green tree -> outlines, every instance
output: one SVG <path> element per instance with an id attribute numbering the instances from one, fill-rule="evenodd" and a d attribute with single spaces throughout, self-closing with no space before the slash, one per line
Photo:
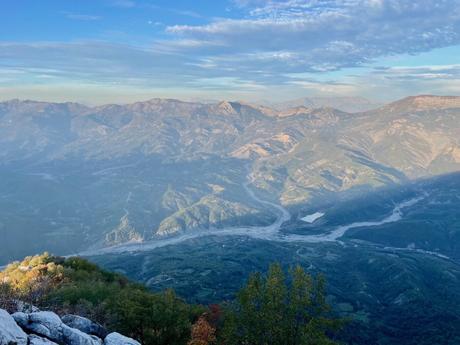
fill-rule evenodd
<path id="1" fill-rule="evenodd" d="M 235 303 L 228 309 L 224 326 L 221 336 L 222 343 L 229 345 L 236 345 L 240 344 L 249 345 L 323 345 L 335 344 L 328 336 L 328 332 L 335 330 L 340 323 L 329 316 L 330 310 L 325 298 L 325 281 L 323 277 L 319 276 L 315 278 L 306 273 L 299 265 L 289 271 L 289 279 L 286 279 L 280 264 L 273 264 L 265 277 L 258 273 L 253 274 L 249 279 L 246 286 L 239 292 Z"/>

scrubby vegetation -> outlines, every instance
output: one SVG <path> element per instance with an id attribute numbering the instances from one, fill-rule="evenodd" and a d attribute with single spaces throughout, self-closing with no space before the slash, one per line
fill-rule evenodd
<path id="1" fill-rule="evenodd" d="M 252 276 L 235 301 L 207 307 L 185 303 L 171 290 L 153 294 L 143 286 L 130 281 L 122 275 L 108 272 L 81 258 L 58 258 L 46 253 L 40 256 L 28 257 L 21 262 L 10 264 L 0 275 L 0 308 L 13 309 L 15 301 L 19 300 L 60 313 L 75 313 L 89 318 L 102 324 L 109 329 L 113 329 L 135 338 L 144 344 L 165 345 L 185 344 L 190 345 L 235 344 L 334 344 L 327 336 L 328 331 L 335 329 L 337 322 L 328 317 L 329 309 L 325 301 L 324 280 L 320 277 L 315 279 L 307 274 L 299 267 L 292 269 L 288 280 L 279 265 L 272 265 L 266 277 L 257 272 Z"/>

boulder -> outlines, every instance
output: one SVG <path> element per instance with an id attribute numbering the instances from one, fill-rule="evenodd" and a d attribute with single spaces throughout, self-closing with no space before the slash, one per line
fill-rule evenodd
<path id="1" fill-rule="evenodd" d="M 77 329 L 69 327 L 63 324 L 62 331 L 62 340 L 64 344 L 69 345 L 102 345 L 102 340 L 95 336 L 89 335 Z"/>
<path id="2" fill-rule="evenodd" d="M 52 341 L 45 338 L 40 337 L 36 335 L 31 334 L 28 338 L 29 340 L 29 345 L 58 345 L 54 342 L 52 342 Z"/>
<path id="3" fill-rule="evenodd" d="M 62 317 L 63 323 L 72 328 L 74 328 L 88 334 L 94 335 L 102 339 L 106 337 L 107 333 L 106 329 L 102 326 L 86 318 L 77 315 L 73 315 L 69 314 Z"/>
<path id="4" fill-rule="evenodd" d="M 29 314 L 27 314 L 23 312 L 16 312 L 11 315 L 15 321 L 20 327 L 25 328 L 29 323 Z"/>
<path id="5" fill-rule="evenodd" d="M 18 326 L 13 318 L 9 313 L 2 309 L 0 309 L 0 345 L 27 345 L 28 338 L 26 333 Z"/>
<path id="6" fill-rule="evenodd" d="M 20 324 L 26 331 L 45 337 L 51 340 L 59 343 L 63 343 L 62 332 L 62 326 L 64 326 L 61 320 L 58 315 L 52 312 L 46 311 L 41 312 L 37 312 L 28 314 L 28 323 L 24 325 Z"/>
<path id="7" fill-rule="evenodd" d="M 126 337 L 116 332 L 114 332 L 107 335 L 104 341 L 104 345 L 141 345 L 139 342 L 131 338 Z"/>
<path id="8" fill-rule="evenodd" d="M 101 340 L 107 333 L 105 329 L 100 325 L 86 318 L 75 315 L 66 315 L 62 319 L 56 314 L 52 312 L 42 311 L 29 313 L 17 312 L 11 315 L 0 308 L 0 345 L 103 345 L 141 345 L 136 340 L 124 336 L 118 333 L 111 333 L 106 336 L 104 341 Z M 24 331 L 28 331 L 29 337 Z"/>
<path id="9" fill-rule="evenodd" d="M 94 336 L 85 333 L 77 329 L 68 326 L 64 324 L 57 314 L 50 312 L 46 312 L 39 312 L 27 314 L 21 313 L 15 313 L 14 318 L 18 324 L 30 333 L 46 338 L 56 343 L 66 345 L 102 345 L 102 340 Z"/>

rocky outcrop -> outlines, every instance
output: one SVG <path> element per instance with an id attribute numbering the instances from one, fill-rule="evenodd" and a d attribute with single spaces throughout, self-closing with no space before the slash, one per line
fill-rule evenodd
<path id="1" fill-rule="evenodd" d="M 102 345 L 103 343 L 101 339 L 95 336 L 89 335 L 81 331 L 67 326 L 63 326 L 62 329 L 63 339 L 62 343 L 67 344 L 74 345 L 72 344 L 79 345 Z"/>
<path id="2" fill-rule="evenodd" d="M 13 318 L 4 310 L 0 309 L 0 345 L 27 345 L 28 341 L 28 337 L 26 333 L 18 326 Z"/>
<path id="3" fill-rule="evenodd" d="M 61 343 L 63 342 L 63 334 L 62 326 L 63 324 L 59 316 L 52 312 L 37 312 L 35 313 L 26 314 L 24 313 L 17 313 L 13 314 L 13 317 L 20 326 L 26 331 L 49 339 L 56 342 Z"/>
<path id="4" fill-rule="evenodd" d="M 108 335 L 107 336 L 104 341 L 104 345 L 140 345 L 140 343 L 130 338 L 124 336 L 118 333 L 115 332 Z"/>
<path id="5" fill-rule="evenodd" d="M 107 331 L 100 325 L 88 319 L 75 315 L 66 315 L 61 318 L 55 313 L 48 311 L 42 311 L 26 313 L 24 312 L 17 312 L 11 315 L 4 310 L 0 309 L 0 345 L 101 345 L 105 344 L 116 345 L 140 345 L 140 343 L 130 338 L 124 336 L 118 333 L 111 333 L 107 335 Z"/>
<path id="6" fill-rule="evenodd" d="M 29 341 L 29 345 L 59 345 L 47 339 L 33 334 L 32 334 L 28 336 Z"/>
<path id="7" fill-rule="evenodd" d="M 85 333 L 96 336 L 100 338 L 105 338 L 107 334 L 106 329 L 102 326 L 86 318 L 77 315 L 73 315 L 69 314 L 62 317 L 63 323 L 68 326 L 79 330 Z"/>

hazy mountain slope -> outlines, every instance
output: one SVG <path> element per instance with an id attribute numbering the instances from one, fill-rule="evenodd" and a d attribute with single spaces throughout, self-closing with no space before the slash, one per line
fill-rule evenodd
<path id="1" fill-rule="evenodd" d="M 270 108 L 235 102 L 207 104 L 158 99 L 126 105 L 108 105 L 91 108 L 71 103 L 59 104 L 25 101 L 0 102 L 0 134 L 2 187 L 1 192 L 1 234 L 10 245 L 6 258 L 44 250 L 49 244 L 61 254 L 96 244 L 104 245 L 153 239 L 157 236 L 235 225 L 267 224 L 274 218 L 272 210 L 250 198 L 243 186 L 251 178 L 251 188 L 265 198 L 294 208 L 338 198 L 348 198 L 376 187 L 404 182 L 412 179 L 460 170 L 460 110 L 458 97 L 417 96 L 398 101 L 375 110 L 357 114 L 351 114 L 328 107 L 314 109 L 301 106 L 280 111 Z M 20 238 L 28 244 L 20 248 L 14 244 Z"/>
<path id="2" fill-rule="evenodd" d="M 4 164 L 9 161 L 30 159 L 35 160 L 40 159 L 44 156 L 51 153 L 75 139 L 75 135 L 72 130 L 72 118 L 82 113 L 88 109 L 80 104 L 69 103 L 57 104 L 40 102 L 12 100 L 12 101 L 0 103 L 0 151 L 1 163 Z"/>
<path id="3" fill-rule="evenodd" d="M 409 179 L 456 171 L 460 170 L 459 150 L 460 146 L 460 109 L 458 105 L 459 98 L 443 98 L 422 96 L 405 99 L 373 111 L 353 116 L 342 117 L 336 126 L 327 125 L 308 132 L 308 136 L 298 141 L 294 149 L 279 155 L 268 157 L 260 161 L 256 169 L 258 187 L 272 193 L 276 193 L 284 204 L 295 204 L 308 202 L 313 196 L 327 195 L 331 192 L 341 192 L 361 186 L 379 186 L 390 183 L 402 182 Z"/>
<path id="4" fill-rule="evenodd" d="M 448 97 L 435 97 L 422 96 L 418 97 L 412 97 L 391 104 L 369 114 L 375 120 L 356 127 L 350 134 L 366 133 L 372 144 L 371 152 L 374 158 L 383 163 L 394 167 L 411 177 L 416 177 L 458 170 L 460 161 L 459 151 L 460 147 L 460 98 Z"/>
<path id="5" fill-rule="evenodd" d="M 331 107 L 347 112 L 353 113 L 366 111 L 377 108 L 382 105 L 381 103 L 367 99 L 363 97 L 307 97 L 276 104 L 273 107 L 279 110 L 283 110 L 295 107 L 303 106 L 308 108 Z"/>
<path id="6" fill-rule="evenodd" d="M 194 229 L 204 229 L 208 226 L 219 227 L 221 221 L 236 223 L 265 224 L 273 218 L 272 212 L 251 201 L 242 187 L 246 167 L 237 161 L 217 158 L 187 162 L 163 162 L 159 160 L 144 158 L 109 162 L 54 162 L 8 171 L 5 167 L 0 170 L 0 238 L 5 247 L 0 253 L 0 262 L 6 262 L 10 258 L 17 258 L 33 251 L 37 252 L 47 250 L 58 253 L 72 253 L 96 246 L 112 245 L 130 241 L 149 240 L 156 236 L 160 228 L 162 234 L 185 230 L 172 224 L 168 226 L 168 217 L 173 216 L 176 221 L 187 224 L 187 210 L 191 208 L 197 220 Z M 198 207 L 206 200 L 216 199 L 235 208 L 204 208 Z M 243 214 L 241 210 L 251 211 Z"/>

